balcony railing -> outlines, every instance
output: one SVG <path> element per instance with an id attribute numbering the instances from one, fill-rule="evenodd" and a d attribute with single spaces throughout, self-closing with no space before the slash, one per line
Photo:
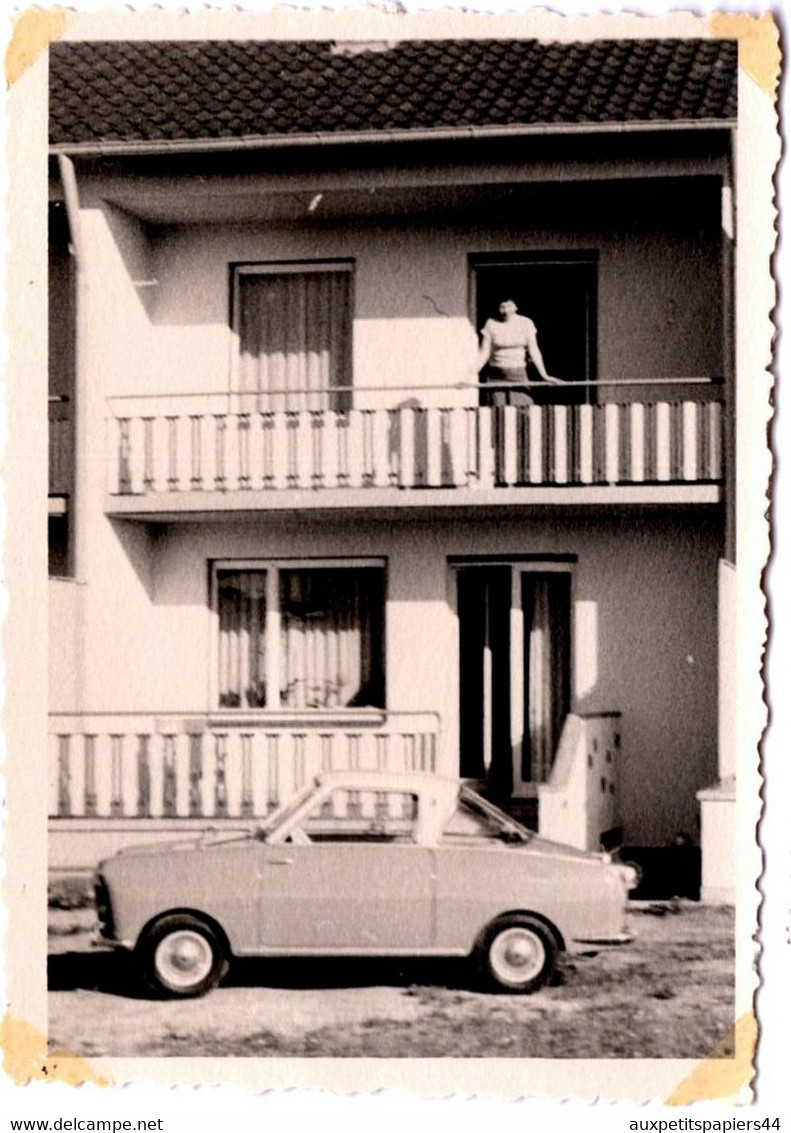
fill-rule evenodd
<path id="1" fill-rule="evenodd" d="M 50 816 L 54 818 L 148 819 L 153 818 L 262 818 L 323 771 L 354 769 L 378 771 L 436 771 L 440 726 L 436 713 L 352 713 L 348 723 L 309 721 L 304 714 L 293 722 L 277 716 L 270 721 L 198 714 L 151 715 L 138 714 L 53 715 L 50 720 Z"/>
<path id="2" fill-rule="evenodd" d="M 478 405 L 477 387 L 444 388 L 446 404 L 420 406 L 413 396 L 404 403 L 337 409 L 329 405 L 333 391 L 323 395 L 327 405 L 273 409 L 273 397 L 260 395 L 191 395 L 113 399 L 111 423 L 111 496 L 174 496 L 187 493 L 284 493 L 290 490 L 365 489 L 485 489 L 548 486 L 718 483 L 723 475 L 723 406 L 713 398 L 709 379 L 677 379 L 673 381 L 627 382 L 631 400 L 618 401 L 616 383 L 574 383 L 575 395 L 586 385 L 601 386 L 598 404 L 540 404 L 500 407 Z M 356 399 L 373 401 L 371 388 L 355 392 Z M 666 393 L 665 400 L 655 397 L 660 386 Z M 553 387 L 543 387 L 543 397 L 551 396 Z"/>

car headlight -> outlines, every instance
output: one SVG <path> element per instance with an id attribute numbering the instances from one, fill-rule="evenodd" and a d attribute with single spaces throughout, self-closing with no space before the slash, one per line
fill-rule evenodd
<path id="1" fill-rule="evenodd" d="M 640 881 L 640 875 L 637 869 L 630 864 L 619 864 L 615 867 L 621 877 L 627 891 L 631 891 L 637 887 Z"/>

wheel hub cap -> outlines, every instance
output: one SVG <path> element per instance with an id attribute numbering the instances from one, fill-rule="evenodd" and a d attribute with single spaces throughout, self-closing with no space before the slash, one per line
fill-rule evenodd
<path id="1" fill-rule="evenodd" d="M 527 928 L 515 927 L 503 930 L 493 941 L 490 953 L 490 962 L 494 973 L 501 982 L 513 986 L 520 986 L 528 983 L 540 975 L 546 960 L 546 953 L 540 938 Z"/>
<path id="2" fill-rule="evenodd" d="M 199 933 L 189 930 L 182 930 L 171 934 L 161 941 L 156 950 L 155 960 L 156 968 L 164 982 L 174 987 L 185 988 L 198 984 L 210 973 L 213 962 L 213 953 L 209 942 Z"/>
<path id="3" fill-rule="evenodd" d="M 178 970 L 185 973 L 193 973 L 200 968 L 202 957 L 202 950 L 196 942 L 191 940 L 181 940 L 173 949 L 171 955 L 171 964 Z"/>
<path id="4" fill-rule="evenodd" d="M 532 962 L 535 957 L 535 949 L 530 946 L 529 942 L 522 938 L 510 940 L 505 950 L 505 957 L 507 962 L 514 967 L 523 968 Z"/>

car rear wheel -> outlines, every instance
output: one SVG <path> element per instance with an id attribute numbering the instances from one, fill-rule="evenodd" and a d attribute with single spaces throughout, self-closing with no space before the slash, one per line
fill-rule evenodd
<path id="1" fill-rule="evenodd" d="M 149 929 L 140 945 L 139 951 L 144 979 L 150 987 L 160 995 L 173 998 L 187 998 L 203 995 L 217 986 L 227 969 L 227 962 L 223 948 L 214 930 L 199 918 L 186 914 L 179 914 L 162 918 Z"/>
<path id="2" fill-rule="evenodd" d="M 484 979 L 493 988 L 515 993 L 527 993 L 534 992 L 548 983 L 555 969 L 558 950 L 557 942 L 550 928 L 538 919 L 527 915 L 512 915 L 493 922 L 484 937 L 478 953 Z"/>

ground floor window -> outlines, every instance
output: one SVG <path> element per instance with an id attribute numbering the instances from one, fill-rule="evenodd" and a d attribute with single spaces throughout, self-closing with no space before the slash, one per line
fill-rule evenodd
<path id="1" fill-rule="evenodd" d="M 344 565 L 311 565 L 284 563 L 216 565 L 215 570 L 215 608 L 217 620 L 217 703 L 220 708 L 340 709 L 354 707 L 384 707 L 384 564 Z"/>

